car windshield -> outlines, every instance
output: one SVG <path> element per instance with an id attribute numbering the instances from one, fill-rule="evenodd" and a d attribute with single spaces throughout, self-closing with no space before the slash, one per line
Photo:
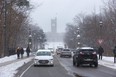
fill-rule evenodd
<path id="1" fill-rule="evenodd" d="M 71 51 L 69 49 L 65 49 L 62 51 Z"/>
<path id="2" fill-rule="evenodd" d="M 92 52 L 95 50 L 91 49 L 82 49 L 79 51 L 85 52 L 89 52 L 87 51 Z"/>
<path id="3" fill-rule="evenodd" d="M 49 52 L 39 52 L 35 55 L 40 56 L 51 56 L 51 53 Z"/>
<path id="4" fill-rule="evenodd" d="M 58 51 L 62 51 L 64 49 L 62 48 L 58 48 Z"/>
<path id="5" fill-rule="evenodd" d="M 70 53 L 72 52 L 64 51 L 66 52 L 61 52 L 64 53 Z"/>

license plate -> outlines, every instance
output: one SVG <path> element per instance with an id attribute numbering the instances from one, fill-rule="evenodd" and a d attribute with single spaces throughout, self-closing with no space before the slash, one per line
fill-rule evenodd
<path id="1" fill-rule="evenodd" d="M 92 59 L 83 59 L 86 61 L 92 61 Z"/>

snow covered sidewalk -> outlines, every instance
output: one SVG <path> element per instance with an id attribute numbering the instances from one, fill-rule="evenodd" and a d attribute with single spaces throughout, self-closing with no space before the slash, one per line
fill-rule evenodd
<path id="1" fill-rule="evenodd" d="M 113 69 L 116 69 L 116 63 L 114 63 L 114 57 L 109 57 L 103 56 L 103 59 L 98 61 L 99 64 Z"/>
<path id="2" fill-rule="evenodd" d="M 22 59 L 17 59 L 13 58 L 13 56 L 9 57 L 7 57 L 0 59 L 0 67 L 8 65 L 22 60 L 26 59 L 28 57 L 20 58 Z"/>
<path id="3" fill-rule="evenodd" d="M 5 58 L 0 58 L 0 67 L 3 66 L 8 65 L 6 64 L 10 64 L 14 62 L 20 61 L 27 58 L 26 52 L 25 54 L 24 52 L 23 58 L 17 59 L 17 55 L 13 55 L 4 57 Z M 31 54 L 30 53 L 30 55 L 31 55 Z"/>
<path id="4" fill-rule="evenodd" d="M 25 55 L 25 58 L 21 59 L 17 59 L 17 56 L 15 55 L 11 56 L 2 58 L 0 58 L 0 77 L 14 77 L 15 75 L 18 71 L 17 69 L 27 63 L 33 59 L 33 57 L 28 57 L 28 59 Z"/>

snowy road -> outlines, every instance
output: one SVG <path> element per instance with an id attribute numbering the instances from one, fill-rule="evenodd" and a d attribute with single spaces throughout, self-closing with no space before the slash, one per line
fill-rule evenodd
<path id="1" fill-rule="evenodd" d="M 19 75 L 19 77 L 74 77 L 71 74 L 68 73 L 63 66 L 60 65 L 59 61 L 57 60 L 57 58 L 54 59 L 55 62 L 54 62 L 55 64 L 54 64 L 54 67 L 50 67 L 50 66 L 38 66 L 38 67 L 35 67 L 33 66 L 33 61 L 30 63 L 30 65 L 28 65 L 22 68 L 21 69 L 25 68 L 25 67 L 29 66 L 29 68 L 23 73 L 21 75 Z M 18 76 L 18 75 L 17 76 Z"/>
<path id="2" fill-rule="evenodd" d="M 100 65 L 97 67 L 99 68 L 97 68 L 86 66 L 77 67 L 73 66 L 72 59 L 73 58 L 59 58 L 58 56 L 58 58 L 60 62 L 70 73 L 78 75 L 84 77 L 116 77 L 116 70 L 114 69 L 108 68 L 104 66 Z M 103 62 L 104 64 L 106 63 L 104 62 Z"/>
<path id="3" fill-rule="evenodd" d="M 28 66 L 30 66 L 29 69 L 20 77 L 30 77 L 28 76 L 33 77 L 74 77 L 72 76 L 79 77 L 79 76 L 86 77 L 116 77 L 116 69 L 109 68 L 102 65 L 99 65 L 98 68 L 91 67 L 87 66 L 77 67 L 73 66 L 72 62 L 72 58 L 61 58 L 58 56 L 56 56 L 55 61 L 55 66 L 53 67 L 47 67 L 43 66 L 41 67 L 34 67 L 32 64 L 33 62 L 30 63 L 30 65 L 29 64 L 25 67 L 23 67 L 24 69 Z M 107 64 L 104 62 L 100 61 L 100 64 Z"/>
<path id="4" fill-rule="evenodd" d="M 103 60 L 100 60 L 99 63 L 100 64 L 97 69 L 89 67 L 80 67 L 78 68 L 73 66 L 72 63 L 72 59 L 68 58 L 58 58 L 60 57 L 56 58 L 60 61 L 61 65 L 60 65 L 58 61 L 56 61 L 55 66 L 55 68 L 49 68 L 48 66 L 47 70 L 48 68 L 47 72 L 49 70 L 53 70 L 50 72 L 53 72 L 53 75 L 55 71 L 59 70 L 60 73 L 61 69 L 64 70 L 66 71 L 64 73 L 67 74 L 67 73 L 70 74 L 78 74 L 83 76 L 94 77 L 116 77 L 116 64 L 113 63 L 113 57 L 105 57 L 104 55 Z M 31 61 L 33 57 L 21 59 L 17 59 L 16 55 L 11 56 L 2 58 L 0 58 L 0 77 L 16 77 L 24 72 L 24 71 L 33 63 L 29 61 Z M 39 72 L 37 72 L 37 74 L 41 73 L 41 71 L 45 71 L 46 71 L 44 67 L 40 68 L 37 68 L 36 71 L 40 70 L 40 69 L 42 70 Z M 33 66 L 30 66 L 34 69 L 33 70 L 35 70 Z M 34 71 L 31 73 L 33 76 Z M 13 76 L 16 74 L 17 76 Z M 61 66 L 62 64 L 63 66 L 63 67 Z M 63 68 L 64 66 L 65 68 L 65 69 Z M 67 69 L 68 72 L 66 72 Z M 18 74 L 15 73 L 19 72 L 18 73 Z M 54 77 L 56 77 L 55 75 Z"/>

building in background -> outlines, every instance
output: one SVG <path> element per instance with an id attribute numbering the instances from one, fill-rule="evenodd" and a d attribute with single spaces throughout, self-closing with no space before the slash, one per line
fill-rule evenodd
<path id="1" fill-rule="evenodd" d="M 57 25 L 58 27 L 57 22 L 57 17 L 56 17 L 52 19 L 51 20 L 51 31 L 50 32 L 46 32 L 47 40 L 47 42 L 63 42 L 64 34 L 65 33 L 58 33 L 57 30 Z"/>
<path id="2" fill-rule="evenodd" d="M 53 33 L 53 34 L 57 33 L 57 18 L 56 17 L 53 19 L 51 19 L 51 33 Z"/>

